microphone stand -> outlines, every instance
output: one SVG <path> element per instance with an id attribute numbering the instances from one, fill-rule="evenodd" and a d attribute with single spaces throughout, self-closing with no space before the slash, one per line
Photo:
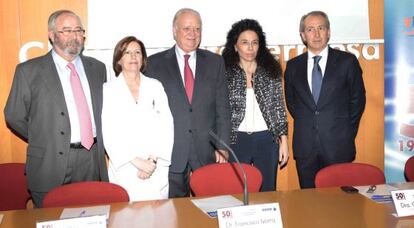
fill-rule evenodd
<path id="1" fill-rule="evenodd" d="M 247 179 L 246 174 L 238 158 L 232 149 L 221 139 L 211 130 L 209 132 L 210 137 L 211 136 L 229 151 L 235 160 L 239 167 L 243 175 L 243 203 L 244 205 L 248 205 L 248 196 Z"/>

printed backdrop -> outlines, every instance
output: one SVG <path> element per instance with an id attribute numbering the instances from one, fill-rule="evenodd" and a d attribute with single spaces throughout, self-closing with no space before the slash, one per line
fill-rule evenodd
<path id="1" fill-rule="evenodd" d="M 404 174 L 404 164 L 409 157 L 414 155 L 414 56 L 413 52 L 414 42 L 414 1 L 408 0 L 401 0 L 397 1 L 391 0 L 384 0 L 384 6 L 385 42 L 384 46 L 385 50 L 384 79 L 385 89 L 384 98 L 385 100 L 384 113 L 385 118 L 384 123 L 385 164 L 384 169 L 386 176 L 388 182 L 401 182 L 405 181 Z"/>

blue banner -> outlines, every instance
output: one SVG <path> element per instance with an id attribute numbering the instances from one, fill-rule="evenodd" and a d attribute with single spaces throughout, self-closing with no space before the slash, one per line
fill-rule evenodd
<path id="1" fill-rule="evenodd" d="M 384 74 L 385 85 L 384 98 L 384 114 L 385 118 L 384 123 L 385 165 L 384 169 L 386 177 L 388 183 L 399 182 L 405 182 L 404 171 L 404 166 L 407 159 L 414 155 L 414 1 L 410 0 L 384 0 L 384 47 L 385 51 Z"/>

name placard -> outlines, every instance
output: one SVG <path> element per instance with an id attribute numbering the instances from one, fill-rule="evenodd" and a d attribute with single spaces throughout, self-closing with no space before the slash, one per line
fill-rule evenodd
<path id="1" fill-rule="evenodd" d="M 221 228 L 248 227 L 261 228 L 282 228 L 283 226 L 280 209 L 278 203 L 270 203 L 266 204 L 262 204 L 243 206 L 232 207 L 219 209 L 217 210 L 219 226 Z"/>
<path id="2" fill-rule="evenodd" d="M 398 217 L 403 216 L 407 216 L 414 215 L 414 190 L 398 190 L 396 191 L 391 191 L 391 195 L 393 199 L 394 205 L 395 206 Z"/>
<path id="3" fill-rule="evenodd" d="M 77 228 L 81 227 L 90 228 L 106 228 L 106 217 L 107 216 L 103 215 L 102 216 L 98 216 L 82 217 L 66 219 L 56 220 L 51 221 L 39 222 L 36 224 L 36 228 Z"/>

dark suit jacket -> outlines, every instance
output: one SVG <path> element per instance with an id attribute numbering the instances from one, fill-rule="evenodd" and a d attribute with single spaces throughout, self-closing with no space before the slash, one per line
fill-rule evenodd
<path id="1" fill-rule="evenodd" d="M 31 191 L 47 192 L 53 188 L 62 185 L 64 179 L 68 161 L 68 156 L 70 145 L 71 131 L 70 122 L 63 91 L 56 67 L 53 60 L 51 52 L 47 54 L 17 65 L 12 87 L 5 108 L 4 112 L 6 120 L 10 128 L 26 139 L 28 143 L 26 165 L 26 173 L 28 180 L 28 186 Z M 107 170 L 104 155 L 104 150 L 101 130 L 102 86 L 106 78 L 106 69 L 104 64 L 90 57 L 81 56 L 82 61 L 90 88 L 97 135 L 98 152 L 95 158 L 98 163 L 97 171 L 102 181 L 108 181 Z"/>
<path id="2" fill-rule="evenodd" d="M 200 164 L 203 165 L 215 162 L 214 146 L 208 132 L 212 130 L 217 133 L 220 138 L 229 144 L 230 130 L 230 111 L 228 97 L 227 81 L 224 75 L 224 62 L 221 56 L 217 55 L 205 50 L 197 49 L 196 54 L 196 66 L 194 91 L 191 105 L 189 104 L 175 53 L 175 46 L 165 51 L 156 54 L 149 57 L 146 75 L 157 79 L 162 82 L 168 98 L 170 107 L 174 120 L 174 142 L 170 172 L 182 172 L 186 167 L 190 154 L 195 155 Z M 225 149 L 220 145 L 216 145 L 220 149 Z M 191 167 L 195 169 L 199 167 Z"/>
<path id="3" fill-rule="evenodd" d="M 313 135 L 319 132 L 324 157 L 329 163 L 346 162 L 354 160 L 356 151 L 354 140 L 357 134 L 359 122 L 364 110 L 365 104 L 365 90 L 360 66 L 355 56 L 349 53 L 329 48 L 328 53 L 327 63 L 323 80 L 318 105 L 314 102 L 307 78 L 307 62 L 308 56 L 307 52 L 288 61 L 285 73 L 285 91 L 288 110 L 294 119 L 293 149 L 295 158 L 305 159 L 311 152 Z"/>

